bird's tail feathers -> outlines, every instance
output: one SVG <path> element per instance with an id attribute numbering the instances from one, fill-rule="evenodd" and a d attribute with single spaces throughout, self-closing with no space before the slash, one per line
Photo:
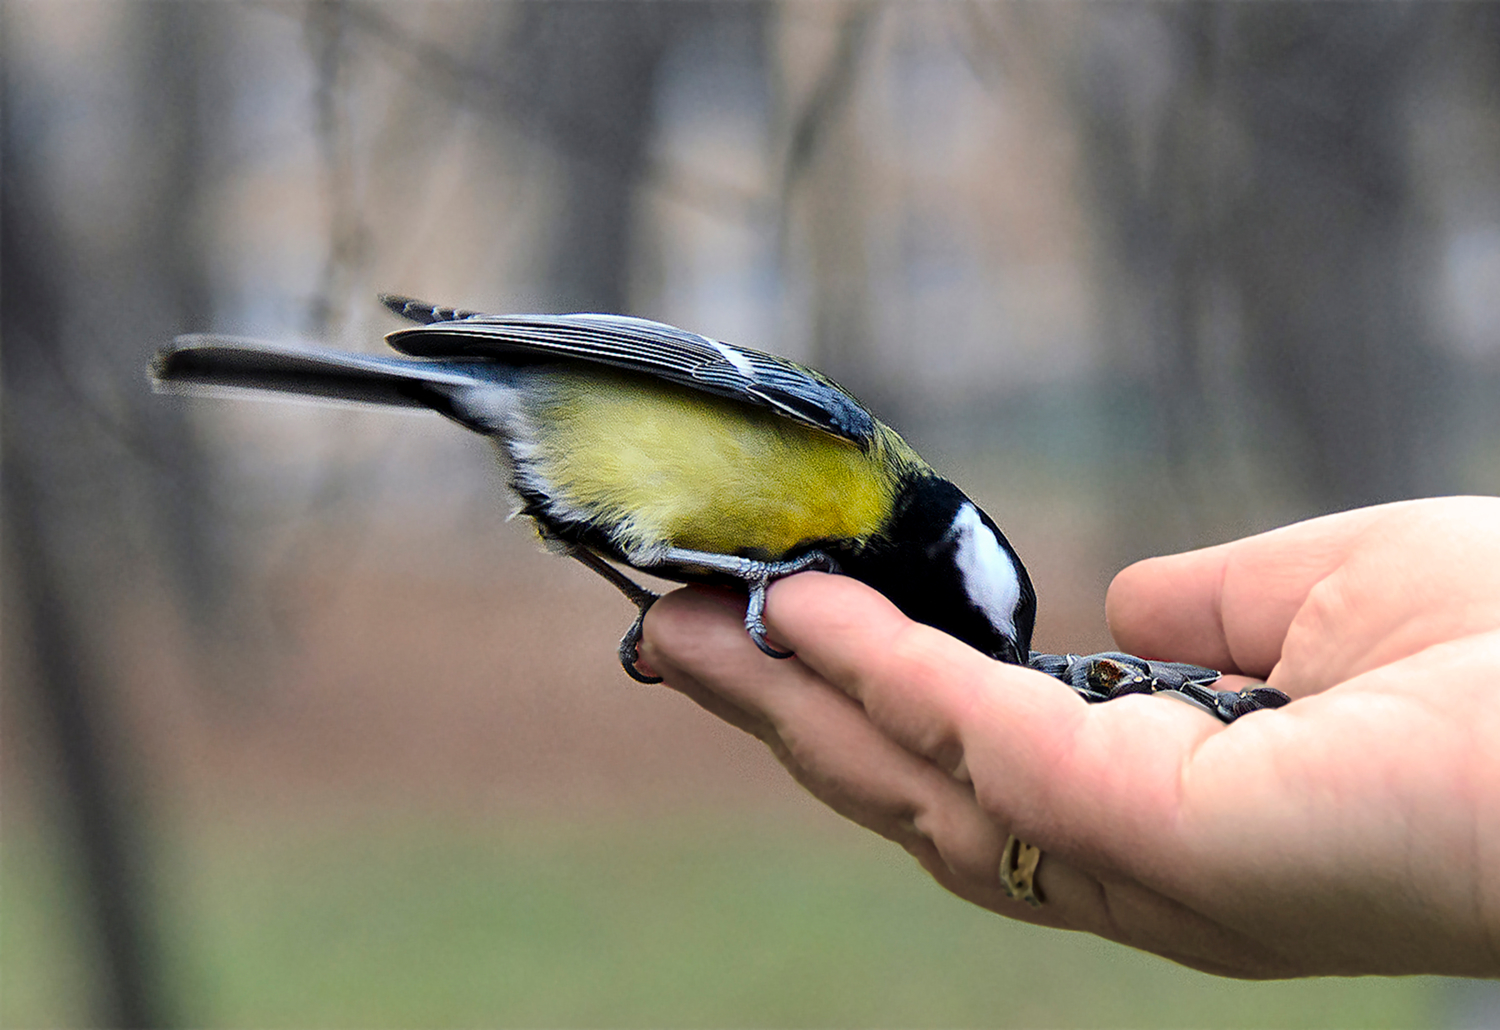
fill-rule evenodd
<path id="1" fill-rule="evenodd" d="M 478 394 L 493 394 L 504 385 L 496 381 L 493 367 L 466 366 L 464 362 L 403 359 L 301 347 L 220 335 L 185 335 L 157 353 L 150 368 L 151 383 L 158 391 L 177 393 L 234 393 L 247 392 L 288 394 L 348 403 L 432 409 L 480 432 L 494 432 L 492 402 L 483 418 L 473 402 Z"/>

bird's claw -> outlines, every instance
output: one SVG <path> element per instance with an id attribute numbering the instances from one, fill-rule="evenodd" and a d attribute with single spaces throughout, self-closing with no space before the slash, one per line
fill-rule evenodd
<path id="1" fill-rule="evenodd" d="M 654 592 L 643 591 L 650 596 L 640 603 L 637 617 L 621 639 L 618 650 L 619 659 L 623 669 L 632 679 L 643 684 L 652 685 L 664 682 L 661 676 L 649 676 L 638 669 L 636 664 L 639 660 L 639 644 L 643 631 L 644 619 L 651 606 L 658 597 Z"/>
<path id="2" fill-rule="evenodd" d="M 566 549 L 567 554 L 609 582 L 637 607 L 638 615 L 619 643 L 617 654 L 622 667 L 628 676 L 643 684 L 657 684 L 663 682 L 661 677 L 647 676 L 636 668 L 645 615 L 660 595 L 634 581 L 607 562 L 595 552 L 583 546 L 571 546 Z"/>
<path id="3" fill-rule="evenodd" d="M 751 584 L 744 625 L 753 643 L 765 654 L 774 659 L 787 659 L 793 657 L 796 652 L 779 650 L 769 643 L 763 616 L 768 580 L 758 580 Z"/>
<path id="4" fill-rule="evenodd" d="M 663 564 L 694 567 L 743 581 L 750 590 L 744 625 L 751 639 L 762 652 L 773 658 L 782 659 L 793 657 L 794 652 L 778 650 L 769 643 L 764 618 L 767 588 L 775 579 L 810 570 L 839 573 L 837 561 L 821 551 L 812 551 L 787 561 L 765 562 L 740 556 L 724 555 L 669 547 L 663 552 L 637 556 L 632 559 L 633 566 L 647 569 Z M 588 547 L 577 546 L 567 549 L 571 556 L 607 580 L 638 607 L 639 615 L 619 643 L 618 655 L 625 672 L 639 683 L 653 684 L 662 682 L 661 678 L 644 675 L 636 667 L 645 614 L 660 595 L 634 582 Z"/>
<path id="5" fill-rule="evenodd" d="M 762 567 L 754 578 L 746 579 L 749 593 L 744 624 L 746 631 L 759 650 L 773 659 L 787 659 L 796 656 L 793 650 L 782 651 L 772 646 L 767 639 L 767 628 L 764 622 L 764 612 L 768 587 L 774 580 L 803 571 L 814 570 L 837 574 L 840 568 L 831 557 L 819 551 L 813 551 L 792 561 L 768 563 Z"/>

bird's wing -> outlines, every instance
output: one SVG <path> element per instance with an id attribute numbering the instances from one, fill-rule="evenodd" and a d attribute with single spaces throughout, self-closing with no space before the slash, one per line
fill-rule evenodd
<path id="1" fill-rule="evenodd" d="M 660 323 L 626 316 L 591 314 L 497 316 L 439 307 L 406 298 L 389 296 L 382 299 L 395 312 L 423 324 L 389 334 L 386 341 L 396 350 L 415 357 L 451 359 L 491 358 L 506 361 L 576 360 L 617 367 L 768 409 L 799 422 L 868 447 L 876 434 L 874 418 L 854 398 L 820 373 L 777 356 L 730 345 Z"/>

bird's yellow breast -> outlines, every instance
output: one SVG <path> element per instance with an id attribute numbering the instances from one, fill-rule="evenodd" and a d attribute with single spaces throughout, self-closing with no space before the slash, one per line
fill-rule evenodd
<path id="1" fill-rule="evenodd" d="M 560 369 L 548 372 L 546 388 L 532 393 L 528 406 L 531 440 L 515 450 L 525 473 L 545 485 L 554 512 L 604 527 L 627 550 L 664 544 L 718 553 L 773 558 L 816 539 L 863 539 L 878 531 L 891 512 L 898 477 L 878 444 L 865 451 L 846 440 L 804 426 L 772 412 L 644 377 L 589 369 Z"/>

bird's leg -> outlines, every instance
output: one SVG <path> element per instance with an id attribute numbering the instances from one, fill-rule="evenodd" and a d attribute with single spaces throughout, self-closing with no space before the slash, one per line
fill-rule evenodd
<path id="1" fill-rule="evenodd" d="M 777 650 L 768 643 L 763 616 L 768 586 L 774 580 L 800 572 L 814 569 L 832 573 L 841 571 L 834 559 L 820 551 L 811 551 L 792 560 L 768 562 L 731 555 L 724 555 L 681 548 L 670 547 L 650 556 L 651 563 L 691 566 L 728 575 L 745 583 L 749 593 L 744 627 L 760 651 L 776 659 L 792 658 L 794 652 Z"/>
<path id="2" fill-rule="evenodd" d="M 1252 711 L 1281 707 L 1291 700 L 1282 692 L 1264 685 L 1253 685 L 1237 692 L 1213 689 L 1222 674 L 1215 670 L 1190 664 L 1147 660 L 1117 652 L 1105 652 L 1084 656 L 1032 652 L 1027 664 L 1068 684 L 1088 702 L 1101 702 L 1134 693 L 1162 694 L 1197 706 L 1227 724 Z"/>
<path id="3" fill-rule="evenodd" d="M 614 586 L 638 608 L 638 615 L 620 642 L 618 651 L 619 659 L 624 670 L 632 679 L 645 684 L 654 684 L 662 682 L 661 677 L 648 676 L 640 672 L 635 666 L 639 658 L 638 648 L 643 628 L 643 621 L 648 610 L 660 595 L 636 583 L 590 549 L 574 545 L 566 553 L 605 579 Z"/>

